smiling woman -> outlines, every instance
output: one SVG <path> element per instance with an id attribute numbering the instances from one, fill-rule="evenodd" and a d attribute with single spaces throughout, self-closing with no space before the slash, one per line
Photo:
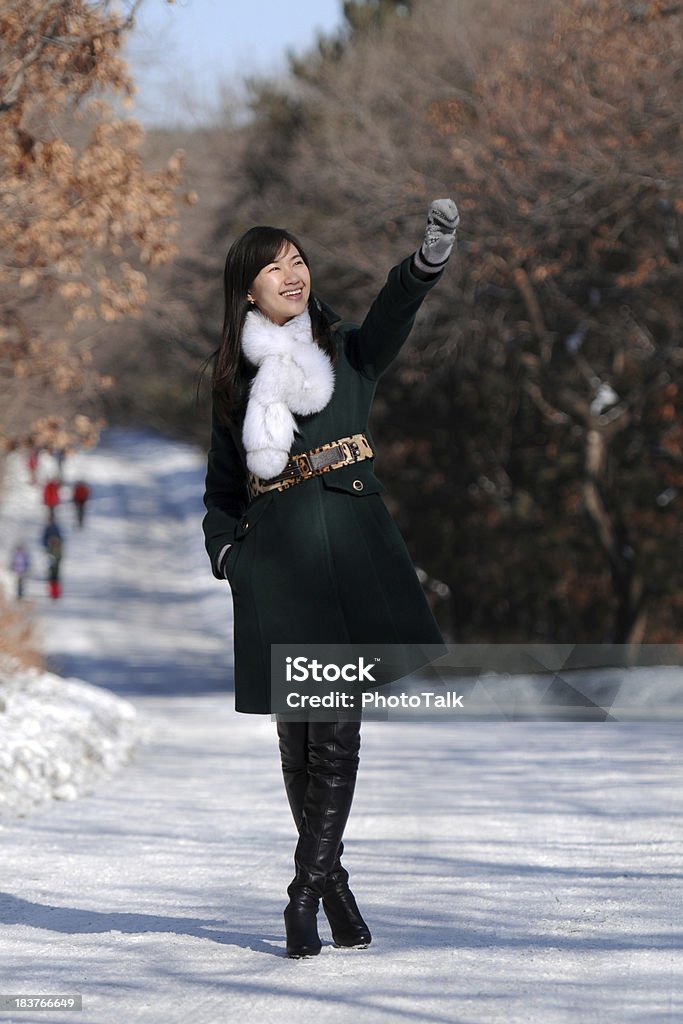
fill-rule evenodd
<path id="1" fill-rule="evenodd" d="M 455 241 L 459 213 L 451 199 L 432 203 L 421 249 L 394 267 L 361 326 L 342 322 L 312 292 L 309 263 L 301 244 L 287 230 L 264 226 L 254 227 L 232 245 L 225 265 L 225 316 L 222 342 L 213 359 L 214 421 L 206 482 L 204 532 L 214 574 L 229 581 L 233 596 L 235 705 L 237 711 L 259 714 L 277 712 L 271 692 L 271 645 L 376 644 L 399 646 L 406 674 L 444 652 L 443 641 L 423 593 L 405 544 L 381 497 L 383 487 L 373 472 L 374 447 L 367 424 L 377 381 L 406 341 L 419 306 L 441 275 Z M 367 946 L 372 937 L 359 911 L 340 860 L 343 834 L 353 797 L 360 749 L 360 711 L 355 706 L 332 722 L 278 714 L 277 724 L 285 786 L 299 836 L 285 917 L 289 957 L 315 956 L 322 948 L 315 921 L 320 899 L 338 946 Z"/>
<path id="2" fill-rule="evenodd" d="M 307 306 L 310 294 L 310 275 L 309 270 L 297 247 L 287 240 L 281 252 L 273 263 L 269 264 L 260 271 L 247 294 L 248 301 L 259 308 L 265 316 L 279 326 L 283 326 L 292 317 L 304 312 Z"/>

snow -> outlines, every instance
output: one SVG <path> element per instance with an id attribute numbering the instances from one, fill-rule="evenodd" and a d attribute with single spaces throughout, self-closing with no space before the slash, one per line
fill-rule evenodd
<path id="1" fill-rule="evenodd" d="M 295 837 L 280 777 L 274 724 L 267 718 L 234 714 L 230 690 L 230 605 L 226 585 L 211 578 L 200 532 L 203 456 L 194 449 L 151 436 L 113 430 L 94 453 L 75 456 L 65 469 L 70 479 L 83 474 L 95 491 L 84 530 L 68 526 L 62 599 L 51 604 L 37 572 L 28 584 L 53 672 L 105 688 L 146 726 L 132 759 L 91 780 L 91 792 L 74 800 L 48 800 L 23 817 L 3 817 L 0 827 L 4 871 L 0 898 L 2 993 L 81 993 L 84 1007 L 76 1019 L 89 1024 L 195 1022 L 336 1024 L 357 1018 L 362 1024 L 503 1024 L 660 1024 L 683 1021 L 682 722 L 366 722 L 357 794 L 347 832 L 345 862 L 374 939 L 368 950 L 336 950 L 321 919 L 322 954 L 308 961 L 286 959 L 282 921 Z M 16 460 L 0 524 L 8 549 L 19 531 L 34 544 L 43 513 Z M 17 1021 L 73 1020 L 72 1013 L 16 1013 Z M 87 685 L 68 680 L 62 696 L 83 707 Z M 12 683 L 18 697 L 27 681 Z"/>
<path id="2" fill-rule="evenodd" d="M 31 668 L 25 668 L 6 657 L 0 661 L 0 816 L 25 814 L 49 800 L 72 800 L 126 763 L 144 731 L 132 704 L 77 680 L 70 680 Z"/>

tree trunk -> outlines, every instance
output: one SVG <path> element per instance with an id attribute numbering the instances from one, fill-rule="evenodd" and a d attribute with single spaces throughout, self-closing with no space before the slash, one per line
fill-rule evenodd
<path id="1" fill-rule="evenodd" d="M 612 583 L 616 599 L 616 612 L 610 642 L 624 644 L 634 641 L 643 634 L 645 617 L 643 580 L 636 568 L 636 554 L 630 543 L 625 526 L 608 508 L 604 499 L 607 488 L 607 470 L 608 460 L 607 431 L 593 425 L 586 432 L 585 466 L 586 476 L 583 487 L 584 502 L 588 513 L 595 527 L 599 541 L 609 560 Z"/>

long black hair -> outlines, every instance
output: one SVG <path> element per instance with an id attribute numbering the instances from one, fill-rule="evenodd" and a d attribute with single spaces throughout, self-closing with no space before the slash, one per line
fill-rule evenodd
<path id="1" fill-rule="evenodd" d="M 238 238 L 228 250 L 224 272 L 224 289 L 225 309 L 221 343 L 212 356 L 212 387 L 214 407 L 220 421 L 227 425 L 234 421 L 243 401 L 244 393 L 242 374 L 245 364 L 240 345 L 242 331 L 246 315 L 251 307 L 247 299 L 247 293 L 260 271 L 269 264 L 275 262 L 290 242 L 295 247 L 310 271 L 310 264 L 299 241 L 286 229 L 268 226 L 255 226 Z M 334 360 L 336 350 L 327 318 L 311 291 L 308 304 L 313 336 L 322 349 Z"/>

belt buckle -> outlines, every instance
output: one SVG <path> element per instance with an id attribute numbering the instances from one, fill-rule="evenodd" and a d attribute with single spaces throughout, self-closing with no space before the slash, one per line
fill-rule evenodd
<path id="1" fill-rule="evenodd" d="M 307 453 L 303 453 L 292 456 L 292 463 L 291 468 L 294 479 L 302 479 L 313 474 L 313 469 L 309 457 Z"/>

